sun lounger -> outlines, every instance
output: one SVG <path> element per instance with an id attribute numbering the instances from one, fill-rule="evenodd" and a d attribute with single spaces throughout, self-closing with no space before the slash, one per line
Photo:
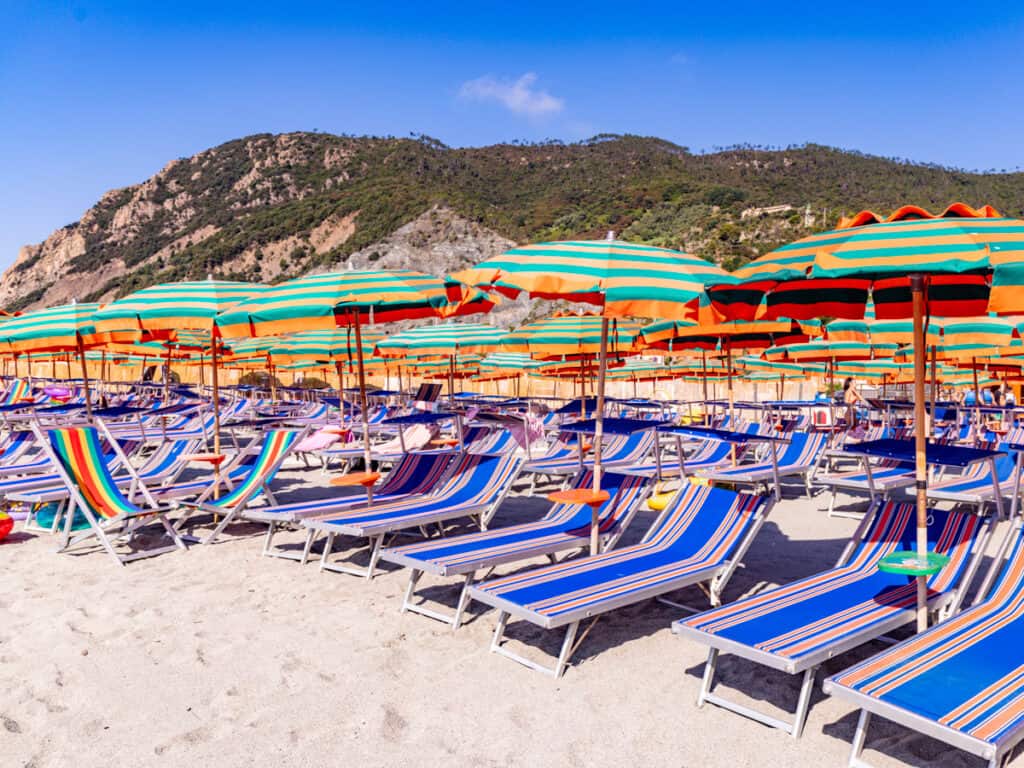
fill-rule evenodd
<path id="1" fill-rule="evenodd" d="M 740 465 L 733 467 L 705 470 L 699 473 L 701 477 L 714 481 L 752 485 L 763 484 L 767 487 L 774 485 L 777 497 L 780 491 L 779 482 L 783 477 L 803 476 L 809 497 L 811 493 L 809 478 L 821 457 L 828 437 L 825 433 L 793 433 L 789 438 L 790 442 L 777 458 L 777 464 L 771 461 Z M 776 451 L 773 443 L 768 448 Z"/>
<path id="2" fill-rule="evenodd" d="M 337 496 L 290 503 L 246 508 L 240 513 L 243 518 L 250 521 L 268 523 L 268 530 L 262 554 L 306 562 L 312 538 L 308 538 L 306 548 L 299 554 L 272 547 L 273 537 L 282 525 L 297 524 L 308 517 L 322 517 L 340 514 L 348 510 L 365 507 L 367 503 L 366 495 L 361 492 L 355 495 Z M 453 454 L 449 452 L 408 453 L 397 462 L 380 485 L 374 489 L 373 498 L 375 505 L 430 493 L 440 485 L 453 459 Z"/>
<path id="3" fill-rule="evenodd" d="M 1009 754 L 1024 736 L 1024 710 L 1021 693 L 1024 670 L 1020 653 L 1024 638 L 1024 542 L 1018 522 L 1008 536 L 1010 553 L 1000 579 L 988 598 L 952 618 L 824 681 L 825 692 L 862 708 L 853 741 L 850 766 L 868 766 L 861 757 L 871 716 L 877 715 L 986 759 L 990 768 L 1004 765 Z"/>
<path id="4" fill-rule="evenodd" d="M 560 677 L 572 655 L 580 622 L 618 608 L 703 582 L 709 582 L 712 604 L 716 604 L 724 587 L 759 530 L 773 502 L 764 497 L 689 484 L 679 491 L 639 544 L 476 584 L 470 590 L 470 598 L 495 607 L 501 613 L 490 649 L 538 671 Z M 546 629 L 568 626 L 555 667 L 547 667 L 509 651 L 501 642 L 510 616 L 526 620 Z"/>
<path id="5" fill-rule="evenodd" d="M 878 562 L 893 551 L 914 549 L 916 540 L 916 505 L 881 500 L 875 503 L 835 568 L 674 623 L 673 631 L 710 648 L 697 705 L 709 702 L 799 737 L 806 719 L 815 673 L 823 662 L 915 620 L 916 579 L 878 570 Z M 929 607 L 946 615 L 955 612 L 975 572 L 988 539 L 989 524 L 974 514 L 931 510 L 928 534 L 930 550 L 950 556 L 949 564 L 929 580 Z M 788 723 L 731 701 L 712 691 L 718 656 L 721 650 L 790 674 L 804 674 L 794 719 Z"/>
<path id="6" fill-rule="evenodd" d="M 469 590 L 478 572 L 505 564 L 590 546 L 591 508 L 584 504 L 557 503 L 542 518 L 534 522 L 386 549 L 380 554 L 383 560 L 410 568 L 410 578 L 401 609 L 444 621 L 458 628 L 469 599 Z M 649 491 L 647 478 L 605 471 L 601 479 L 602 488 L 610 495 L 597 512 L 604 549 L 612 547 L 629 524 L 638 507 Z M 446 615 L 413 601 L 416 587 L 424 572 L 443 577 L 462 576 L 463 584 L 454 615 Z M 579 488 L 592 488 L 594 474 L 587 470 L 578 476 L 573 486 Z"/>
<path id="7" fill-rule="evenodd" d="M 124 496 L 113 481 L 103 457 L 103 441 L 96 427 L 57 428 L 49 430 L 45 436 L 38 425 L 33 425 L 33 429 L 50 454 L 57 473 L 65 483 L 77 508 L 82 511 L 89 524 L 89 528 L 72 537 L 68 527 L 60 551 L 66 551 L 92 539 L 96 540 L 118 564 L 123 565 L 130 561 L 153 556 L 177 549 L 184 549 L 185 545 L 166 517 L 168 510 L 157 506 L 140 481 L 139 487 L 147 506 L 138 506 Z M 134 549 L 134 539 L 142 524 L 154 521 L 160 524 L 172 544 L 151 549 Z M 118 456 L 120 463 L 131 471 L 127 458 L 114 441 L 109 440 Z M 123 538 L 132 549 L 129 553 L 118 552 L 114 545 Z"/>
<path id="8" fill-rule="evenodd" d="M 969 467 L 963 475 L 943 479 L 941 482 L 928 484 L 928 498 L 932 500 L 952 502 L 976 506 L 979 514 L 983 512 L 986 503 L 996 503 L 996 489 L 989 462 L 980 462 Z M 1012 496 L 1015 484 L 1018 465 L 1018 459 L 1015 454 L 1007 455 L 1003 454 L 995 458 L 996 477 L 999 487 L 999 496 L 1008 499 Z"/>
<path id="9" fill-rule="evenodd" d="M 338 515 L 304 520 L 303 525 L 309 529 L 308 538 L 320 533 L 328 534 L 320 562 L 320 568 L 372 578 L 386 534 L 413 529 L 425 530 L 425 526 L 465 517 L 475 518 L 483 530 L 510 488 L 521 466 L 521 460 L 508 454 L 498 455 L 459 453 L 444 482 L 432 495 L 367 506 Z M 369 566 L 364 570 L 328 560 L 336 535 L 366 538 L 370 543 Z"/>

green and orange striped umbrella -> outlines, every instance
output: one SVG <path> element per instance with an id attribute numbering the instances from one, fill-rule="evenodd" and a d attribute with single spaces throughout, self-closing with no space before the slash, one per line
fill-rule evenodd
<path id="1" fill-rule="evenodd" d="M 506 331 L 487 324 L 450 322 L 442 324 L 423 326 L 408 329 L 380 339 L 376 345 L 376 352 L 383 357 L 424 357 L 429 356 L 446 357 L 467 353 L 484 353 L 498 351 L 501 347 Z"/>
<path id="2" fill-rule="evenodd" d="M 495 290 L 513 298 L 523 291 L 536 298 L 561 299 L 601 306 L 605 315 L 611 317 L 644 317 L 674 319 L 697 319 L 698 304 L 706 285 L 731 282 L 731 276 L 715 265 L 696 256 L 673 250 L 609 239 L 601 241 L 546 242 L 515 247 L 474 267 L 453 274 L 454 278 L 468 284 Z"/>
<path id="3" fill-rule="evenodd" d="M 92 418 L 91 397 L 85 357 L 85 348 L 100 343 L 103 338 L 96 329 L 94 316 L 100 305 L 93 303 L 73 303 L 34 311 L 10 318 L 0 324 L 0 346 L 13 353 L 74 351 L 80 356 L 84 385 L 87 414 Z"/>
<path id="4" fill-rule="evenodd" d="M 600 352 L 604 317 L 593 313 L 581 313 L 558 312 L 550 316 L 524 325 L 508 333 L 504 338 L 502 346 L 505 351 L 527 354 L 538 360 L 551 360 L 596 358 Z M 614 356 L 633 354 L 641 348 L 641 333 L 644 325 L 639 321 L 627 319 L 615 319 L 609 323 L 607 339 L 610 354 Z"/>
<path id="5" fill-rule="evenodd" d="M 1022 301 L 1014 291 L 1024 283 L 1024 221 L 1001 216 L 989 206 L 976 210 L 958 202 L 936 216 L 916 206 L 904 206 L 885 219 L 866 211 L 842 222 L 837 229 L 803 238 L 757 259 L 734 272 L 735 282 L 714 286 L 710 292 L 714 306 L 729 317 L 752 320 L 763 301 L 767 302 L 767 317 L 813 318 L 825 316 L 860 319 L 871 295 L 879 320 L 912 317 L 910 274 L 927 276 L 929 312 L 936 316 L 977 316 L 992 310 L 1006 315 L 1019 311 Z"/>
<path id="6" fill-rule="evenodd" d="M 942 317 L 979 316 L 991 311 L 1004 315 L 1024 312 L 1024 221 L 1004 217 L 988 205 L 978 210 L 958 202 L 936 216 L 916 206 L 905 206 L 884 219 L 868 210 L 840 223 L 838 229 L 804 238 L 774 251 L 737 270 L 734 282 L 710 288 L 713 305 L 731 319 L 752 319 L 764 300 L 768 306 L 768 316 L 862 318 L 870 295 L 880 319 L 913 318 L 913 343 L 916 348 L 914 390 L 916 435 L 917 549 L 920 558 L 927 557 L 927 484 L 925 404 L 925 316 L 931 314 Z M 926 580 L 918 578 L 918 629 L 927 626 Z"/>
<path id="7" fill-rule="evenodd" d="M 597 402 L 594 441 L 593 498 L 601 494 L 601 447 L 603 432 L 604 383 L 607 362 L 608 318 L 642 317 L 681 320 L 697 320 L 705 285 L 731 283 L 733 278 L 716 265 L 694 256 L 673 250 L 619 241 L 610 233 L 605 241 L 548 242 L 513 248 L 474 267 L 455 273 L 454 277 L 468 284 L 513 297 L 525 292 L 532 297 L 582 302 L 602 307 L 602 341 L 599 345 Z M 595 505 L 591 528 L 591 551 L 599 551 L 599 530 Z"/>
<path id="8" fill-rule="evenodd" d="M 272 286 L 263 293 L 223 313 L 217 321 L 224 336 L 262 336 L 313 330 L 325 330 L 354 323 L 353 317 L 357 314 L 360 324 L 461 315 L 488 311 L 493 304 L 485 295 L 454 280 L 445 280 L 410 270 L 364 270 L 311 275 Z"/>
<path id="9" fill-rule="evenodd" d="M 265 285 L 243 282 L 211 279 L 199 281 L 159 284 L 142 289 L 106 305 L 96 313 L 96 326 L 99 331 L 120 331 L 130 327 L 156 335 L 160 332 L 176 332 L 180 330 L 197 330 L 211 332 L 215 318 L 224 311 L 265 291 Z"/>
<path id="10" fill-rule="evenodd" d="M 366 422 L 367 412 L 362 326 L 378 322 L 458 316 L 489 311 L 495 303 L 486 294 L 454 280 L 444 280 L 412 270 L 355 270 L 350 271 L 307 276 L 275 285 L 262 294 L 227 311 L 218 318 L 218 324 L 224 336 L 262 336 L 313 330 L 324 330 L 350 325 L 354 328 L 361 410 L 364 421 L 364 462 L 368 471 L 371 462 L 370 431 Z M 359 478 L 366 481 L 368 500 L 372 501 L 373 472 Z"/>

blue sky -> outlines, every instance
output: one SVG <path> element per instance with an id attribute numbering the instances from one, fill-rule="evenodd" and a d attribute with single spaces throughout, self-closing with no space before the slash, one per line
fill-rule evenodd
<path id="1" fill-rule="evenodd" d="M 171 160 L 245 134 L 297 130 L 400 135 L 424 132 L 452 145 L 477 145 L 518 138 L 578 140 L 602 131 L 659 135 L 697 150 L 743 142 L 778 145 L 811 141 L 880 154 L 979 169 L 1024 167 L 1024 3 L 859 4 L 734 2 L 730 3 L 460 3 L 224 2 L 0 1 L 0 267 L 7 267 L 22 244 L 39 241 L 57 227 L 75 220 L 106 190 L 141 181 Z"/>

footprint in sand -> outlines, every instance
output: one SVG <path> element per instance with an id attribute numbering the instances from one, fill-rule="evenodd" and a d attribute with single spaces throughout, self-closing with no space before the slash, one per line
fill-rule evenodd
<path id="1" fill-rule="evenodd" d="M 7 716 L 0 716 L 0 722 L 8 733 L 18 734 L 22 733 L 20 724 L 15 720 Z"/>

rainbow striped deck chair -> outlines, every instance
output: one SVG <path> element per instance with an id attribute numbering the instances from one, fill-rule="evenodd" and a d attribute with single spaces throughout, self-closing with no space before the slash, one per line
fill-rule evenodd
<path id="1" fill-rule="evenodd" d="M 499 618 L 490 649 L 533 669 L 557 677 L 562 674 L 578 644 L 574 641 L 581 622 L 650 598 L 657 598 L 685 587 L 708 582 L 712 603 L 717 605 L 721 592 L 761 527 L 775 500 L 765 497 L 690 484 L 681 488 L 639 544 L 547 566 L 471 586 L 470 597 L 499 609 Z M 501 644 L 509 617 L 521 618 L 545 629 L 567 628 L 555 667 L 546 666 L 516 654 Z"/>
<path id="2" fill-rule="evenodd" d="M 194 501 L 177 501 L 176 506 L 184 512 L 176 522 L 176 530 L 180 532 L 197 513 L 203 512 L 222 517 L 208 537 L 199 542 L 203 544 L 212 544 L 230 523 L 238 519 L 249 504 L 260 496 L 264 496 L 271 505 L 277 503 L 270 488 L 270 484 L 283 463 L 297 444 L 310 431 L 308 426 L 299 430 L 287 429 L 274 429 L 266 432 L 257 457 L 246 476 L 225 494 L 217 497 L 217 483 L 211 483 Z"/>
<path id="3" fill-rule="evenodd" d="M 355 495 L 339 496 L 282 504 L 247 508 L 240 513 L 247 521 L 268 523 L 268 529 L 262 554 L 307 562 L 312 541 L 308 540 L 307 545 L 301 553 L 275 548 L 272 543 L 275 534 L 282 526 L 295 524 L 308 517 L 322 517 L 340 514 L 346 511 L 366 506 L 366 495 L 361 492 Z M 374 504 L 401 500 L 427 494 L 433 491 L 442 480 L 453 459 L 453 452 L 417 452 L 405 454 L 389 472 L 384 480 L 373 492 Z"/>
<path id="4" fill-rule="evenodd" d="M 962 613 L 824 681 L 825 692 L 862 708 L 853 741 L 849 765 L 868 766 L 861 757 L 871 717 L 875 714 L 987 760 L 990 768 L 1004 765 L 1015 746 L 1024 738 L 1024 706 L 1022 700 L 1024 629 L 1024 541 L 1019 521 L 1008 534 L 998 558 L 1011 549 L 996 585 L 986 599 Z"/>
<path id="5" fill-rule="evenodd" d="M 74 506 L 81 510 L 90 527 L 75 536 L 67 536 L 61 551 L 65 551 L 94 538 L 120 566 L 135 560 L 154 556 L 177 549 L 185 549 L 185 544 L 167 518 L 168 509 L 157 506 L 140 479 L 136 485 L 147 506 L 137 505 L 124 496 L 113 479 L 103 457 L 103 441 L 96 427 L 57 428 L 49 430 L 45 438 L 38 425 L 32 425 L 40 442 L 46 446 L 55 469 L 66 485 Z M 143 524 L 155 519 L 172 543 L 162 547 L 136 550 L 126 553 L 117 551 L 114 545 L 123 539 L 130 545 Z M 130 472 L 134 471 L 116 441 L 107 437 L 120 459 L 122 466 Z M 74 518 L 70 512 L 67 519 Z"/>
<path id="6" fill-rule="evenodd" d="M 381 559 L 410 568 L 410 578 L 401 609 L 446 622 L 456 629 L 461 625 L 464 612 L 469 602 L 469 589 L 473 584 L 477 573 L 505 564 L 519 562 L 541 556 L 553 557 L 556 553 L 589 547 L 591 511 L 587 505 L 559 503 L 552 506 L 546 515 L 537 521 L 382 550 Z M 612 548 L 629 524 L 638 508 L 649 492 L 649 481 L 645 477 L 608 472 L 602 474 L 601 483 L 610 498 L 597 510 L 603 548 Z M 445 577 L 462 577 L 463 583 L 454 615 L 448 615 L 414 602 L 416 587 L 424 573 Z M 593 483 L 593 471 L 586 471 L 576 476 L 574 488 L 591 488 Z"/>
<path id="7" fill-rule="evenodd" d="M 308 538 L 320 533 L 327 535 L 320 561 L 320 569 L 346 573 L 372 579 L 380 555 L 385 535 L 411 530 L 425 531 L 427 525 L 436 524 L 443 532 L 443 524 L 454 519 L 467 518 L 475 520 L 483 530 L 510 489 L 522 465 L 521 459 L 509 454 L 481 454 L 459 453 L 434 492 L 429 495 L 367 506 L 338 515 L 303 520 L 303 525 L 309 529 Z M 367 539 L 370 543 L 369 564 L 365 569 L 329 560 L 335 538 L 339 535 Z"/>
<path id="8" fill-rule="evenodd" d="M 24 401 L 31 396 L 32 390 L 31 384 L 27 381 L 20 378 L 15 378 L 8 389 L 0 400 L 0 405 L 13 405 Z"/>
<path id="9" fill-rule="evenodd" d="M 916 614 L 916 580 L 910 577 L 882 572 L 877 568 L 879 560 L 896 550 L 913 550 L 916 545 L 916 505 L 879 500 L 868 512 L 835 568 L 673 623 L 673 632 L 710 648 L 697 706 L 708 702 L 799 737 L 806 721 L 816 672 L 822 663 L 913 621 Z M 982 558 L 990 531 L 989 522 L 971 513 L 930 510 L 929 549 L 950 556 L 950 563 L 928 581 L 929 607 L 943 616 L 955 614 Z M 712 690 L 719 652 L 731 653 L 791 675 L 804 675 L 793 720 L 787 722 L 726 699 Z"/>

